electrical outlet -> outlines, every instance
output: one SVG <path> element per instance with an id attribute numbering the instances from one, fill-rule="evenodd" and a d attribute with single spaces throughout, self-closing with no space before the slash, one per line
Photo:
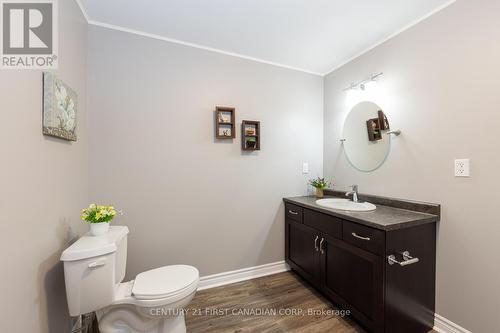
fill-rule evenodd
<path id="1" fill-rule="evenodd" d="M 308 174 L 309 172 L 309 166 L 307 162 L 304 162 L 302 165 L 302 173 L 304 174 Z"/>
<path id="2" fill-rule="evenodd" d="M 470 177 L 470 159 L 456 159 L 455 162 L 455 177 Z"/>

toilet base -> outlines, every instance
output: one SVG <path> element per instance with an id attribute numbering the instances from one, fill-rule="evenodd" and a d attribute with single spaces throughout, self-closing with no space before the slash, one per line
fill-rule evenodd
<path id="1" fill-rule="evenodd" d="M 173 318 L 169 318 L 162 320 L 164 322 L 160 325 L 164 326 L 157 332 L 166 333 L 186 333 L 186 329 L 184 313 Z"/>
<path id="2" fill-rule="evenodd" d="M 179 315 L 167 317 L 160 317 L 156 319 L 148 318 L 141 316 L 135 311 L 134 307 L 126 306 L 121 307 L 114 307 L 111 309 L 96 311 L 99 325 L 99 329 L 101 333 L 186 333 L 185 317 L 183 312 L 181 310 Z"/>

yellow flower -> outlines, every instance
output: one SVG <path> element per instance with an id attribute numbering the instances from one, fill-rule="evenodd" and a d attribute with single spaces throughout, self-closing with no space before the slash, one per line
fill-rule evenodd
<path id="1" fill-rule="evenodd" d="M 113 219 L 117 215 L 122 213 L 115 210 L 114 206 L 98 205 L 92 202 L 87 209 L 81 209 L 81 219 L 88 222 L 96 222 L 100 220 L 104 220 L 109 221 Z"/>

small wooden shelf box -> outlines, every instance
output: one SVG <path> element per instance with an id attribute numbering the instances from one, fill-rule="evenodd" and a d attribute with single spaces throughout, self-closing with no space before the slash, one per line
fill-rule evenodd
<path id="1" fill-rule="evenodd" d="M 242 150 L 247 151 L 253 151 L 260 150 L 260 121 L 255 121 L 243 120 L 241 125 L 242 135 Z"/>
<path id="2" fill-rule="evenodd" d="M 215 113 L 215 135 L 217 139 L 234 139 L 236 134 L 235 129 L 235 108 L 217 106 Z"/>

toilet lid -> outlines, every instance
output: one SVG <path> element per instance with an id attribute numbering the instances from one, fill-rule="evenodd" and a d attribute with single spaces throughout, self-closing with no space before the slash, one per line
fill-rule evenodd
<path id="1" fill-rule="evenodd" d="M 132 290 L 132 294 L 139 299 L 149 299 L 166 298 L 190 289 L 196 289 L 199 279 L 199 271 L 194 267 L 186 265 L 170 265 L 143 272 L 137 275 Z"/>

